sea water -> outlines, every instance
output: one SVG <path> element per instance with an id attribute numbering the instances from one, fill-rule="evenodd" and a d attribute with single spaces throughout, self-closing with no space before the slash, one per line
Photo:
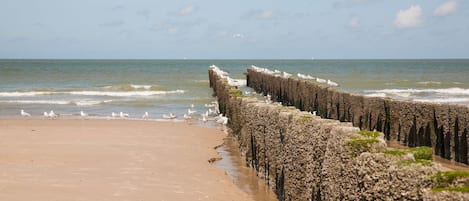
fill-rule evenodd
<path id="1" fill-rule="evenodd" d="M 4 118 L 19 117 L 21 108 L 37 117 L 41 117 L 43 113 L 51 111 L 66 116 L 79 116 L 81 110 L 93 117 L 110 117 L 112 112 L 127 112 L 131 118 L 141 118 L 146 111 L 151 118 L 160 118 L 164 114 L 173 113 L 181 119 L 193 103 L 196 117 L 207 110 L 204 105 L 215 100 L 210 89 L 207 72 L 210 65 L 216 65 L 229 73 L 232 78 L 245 79 L 244 71 L 252 65 L 289 72 L 294 75 L 300 73 L 331 80 L 339 84 L 338 89 L 368 96 L 387 97 L 396 99 L 447 104 L 458 104 L 469 105 L 469 59 L 430 60 L 6 60 L 0 60 L 0 117 Z"/>

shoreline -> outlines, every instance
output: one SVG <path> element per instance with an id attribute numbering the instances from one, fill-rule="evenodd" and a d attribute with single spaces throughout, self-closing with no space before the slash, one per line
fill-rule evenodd
<path id="1" fill-rule="evenodd" d="M 214 147 L 222 145 L 225 134 L 216 129 L 194 126 L 178 122 L 134 121 L 122 120 L 79 120 L 57 119 L 53 121 L 44 119 L 0 119 L 0 169 L 3 175 L 0 181 L 0 200 L 68 200 L 73 197 L 77 200 L 153 200 L 157 198 L 168 200 L 252 200 L 249 195 L 237 187 L 225 173 L 208 162 L 210 159 L 220 157 Z"/>

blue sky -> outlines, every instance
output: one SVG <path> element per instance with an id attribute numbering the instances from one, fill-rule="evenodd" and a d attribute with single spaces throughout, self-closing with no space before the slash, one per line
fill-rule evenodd
<path id="1" fill-rule="evenodd" d="M 185 57 L 189 59 L 309 59 L 313 57 L 317 59 L 401 58 L 469 58 L 469 1 L 456 0 L 347 0 L 245 1 L 204 0 L 200 1 L 117 0 L 0 0 L 0 58 L 64 58 L 98 59 L 102 58 L 117 59 L 181 59 Z"/>

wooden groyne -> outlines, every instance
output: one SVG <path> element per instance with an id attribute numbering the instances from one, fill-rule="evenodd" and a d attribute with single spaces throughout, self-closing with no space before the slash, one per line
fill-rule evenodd
<path id="1" fill-rule="evenodd" d="M 291 107 L 282 106 L 277 104 L 271 104 L 253 97 L 245 97 L 241 91 L 234 86 L 230 86 L 227 75 L 216 67 L 211 67 L 209 71 L 210 85 L 218 99 L 220 111 L 226 115 L 229 119 L 228 125 L 238 140 L 242 154 L 246 160 L 246 164 L 255 169 L 259 177 L 264 179 L 267 184 L 273 189 L 280 201 L 291 200 L 469 200 L 468 196 L 461 192 L 440 192 L 439 188 L 466 188 L 469 181 L 469 176 L 455 176 L 456 179 L 442 183 L 439 179 L 440 169 L 438 165 L 431 162 L 431 148 L 408 149 L 404 151 L 388 149 L 382 133 L 374 132 L 361 132 L 350 123 L 329 119 L 324 119 Z"/>
<path id="2" fill-rule="evenodd" d="M 432 147 L 435 154 L 447 159 L 462 163 L 468 164 L 468 154 L 469 106 L 448 105 L 402 101 L 383 98 L 369 97 L 340 91 L 314 82 L 292 77 L 288 78 L 250 68 L 247 71 L 247 85 L 260 93 L 271 95 L 272 99 L 288 106 L 293 106 L 304 111 L 317 111 L 317 114 L 323 118 L 334 119 L 343 122 L 350 122 L 361 129 L 376 130 L 384 133 L 386 140 L 395 141 L 408 147 L 425 146 Z"/>

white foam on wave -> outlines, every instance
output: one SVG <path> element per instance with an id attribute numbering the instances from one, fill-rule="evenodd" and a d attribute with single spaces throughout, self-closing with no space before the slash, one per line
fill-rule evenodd
<path id="1" fill-rule="evenodd" d="M 105 96 L 124 97 L 145 96 L 163 95 L 168 94 L 174 94 L 185 93 L 185 91 L 183 90 L 175 90 L 171 91 L 135 91 L 123 92 L 103 91 L 82 91 L 68 92 L 68 93 L 73 95 L 94 96 Z"/>
<path id="2" fill-rule="evenodd" d="M 386 95 L 385 93 L 370 93 L 372 94 L 367 94 L 364 96 L 371 97 L 379 97 L 383 98 L 387 96 Z"/>
<path id="3" fill-rule="evenodd" d="M 397 95 L 405 93 L 413 94 L 420 93 L 432 93 L 439 94 L 458 95 L 469 95 L 469 89 L 459 88 L 452 88 L 432 89 L 415 89 L 409 88 L 411 89 L 392 89 L 372 90 L 366 90 L 363 92 L 368 93 L 378 93 L 395 94 Z"/>
<path id="4" fill-rule="evenodd" d="M 43 104 L 60 105 L 67 105 L 72 103 L 71 101 L 59 100 L 2 100 L 0 103 L 6 103 L 23 104 Z"/>
<path id="5" fill-rule="evenodd" d="M 0 97 L 24 97 L 46 95 L 51 95 L 55 93 L 56 92 L 0 92 Z"/>
<path id="6" fill-rule="evenodd" d="M 112 102 L 112 100 L 97 101 L 93 100 L 82 100 L 78 101 L 73 101 L 74 104 L 78 106 L 90 106 L 99 105 Z"/>
<path id="7" fill-rule="evenodd" d="M 417 82 L 417 84 L 422 85 L 441 85 L 442 83 L 443 82 L 433 81 L 424 81 L 420 82 Z"/>
<path id="8" fill-rule="evenodd" d="M 167 91 L 80 91 L 58 92 L 0 92 L 0 97 L 29 97 L 49 95 L 66 94 L 73 95 L 94 96 L 109 96 L 122 97 L 145 96 L 150 96 L 159 95 L 172 94 L 185 93 L 185 90 L 181 90 L 177 89 L 179 90 Z"/>
<path id="9" fill-rule="evenodd" d="M 137 85 L 131 84 L 130 86 L 135 89 L 144 89 L 148 90 L 151 89 L 152 85 Z"/>
<path id="10" fill-rule="evenodd" d="M 426 98 L 428 99 L 421 98 L 423 99 L 413 99 L 414 101 L 421 102 L 438 103 L 467 103 L 469 102 L 469 98 L 436 98 L 432 99 Z"/>
<path id="11" fill-rule="evenodd" d="M 88 106 L 99 105 L 112 102 L 112 100 L 96 101 L 98 100 L 75 100 L 71 101 L 65 100 L 1 100 L 0 103 L 19 104 L 38 104 L 57 105 L 71 105 L 73 104 L 79 106 Z"/>

